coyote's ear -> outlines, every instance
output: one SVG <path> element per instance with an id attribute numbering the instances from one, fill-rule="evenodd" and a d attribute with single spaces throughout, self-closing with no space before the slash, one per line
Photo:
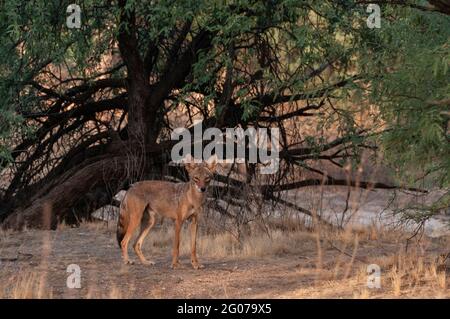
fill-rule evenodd
<path id="1" fill-rule="evenodd" d="M 213 173 L 215 172 L 217 164 L 217 155 L 214 155 L 210 157 L 206 163 L 206 167 Z"/>
<path id="2" fill-rule="evenodd" d="M 187 155 L 184 160 L 184 165 L 186 169 L 189 173 L 195 168 L 195 164 L 194 159 L 191 155 L 192 154 L 187 154 Z"/>

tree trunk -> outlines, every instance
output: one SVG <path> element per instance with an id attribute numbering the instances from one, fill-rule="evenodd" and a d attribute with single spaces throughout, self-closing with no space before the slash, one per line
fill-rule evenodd
<path id="1" fill-rule="evenodd" d="M 3 228 L 12 228 L 18 230 L 28 227 L 47 229 L 55 229 L 59 220 L 64 216 L 87 191 L 100 182 L 126 177 L 126 170 L 127 158 L 124 156 L 115 156 L 111 157 L 103 156 L 99 160 L 80 169 L 77 167 L 73 168 L 73 175 L 62 183 L 50 190 L 48 194 L 38 199 L 30 206 L 23 210 L 19 209 L 15 211 L 4 220 Z"/>

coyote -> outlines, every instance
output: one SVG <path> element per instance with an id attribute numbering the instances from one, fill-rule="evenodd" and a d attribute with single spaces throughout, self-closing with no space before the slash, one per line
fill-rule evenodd
<path id="1" fill-rule="evenodd" d="M 184 164 L 191 180 L 186 183 L 175 183 L 163 181 L 144 181 L 133 184 L 126 194 L 120 206 L 120 214 L 117 229 L 117 239 L 122 252 L 123 259 L 126 264 L 131 264 L 128 254 L 128 243 L 136 229 L 140 224 L 140 232 L 134 244 L 134 249 L 142 264 L 153 265 L 152 261 L 146 260 L 142 252 L 141 247 L 146 236 L 155 223 L 155 214 L 175 220 L 175 230 L 172 255 L 172 269 L 180 266 L 178 259 L 179 254 L 180 232 L 183 223 L 187 218 L 191 219 L 191 263 L 194 269 L 203 268 L 196 258 L 196 241 L 198 222 L 198 217 L 201 212 L 206 195 L 206 190 L 216 169 L 216 159 L 209 162 L 195 163 L 191 162 Z"/>

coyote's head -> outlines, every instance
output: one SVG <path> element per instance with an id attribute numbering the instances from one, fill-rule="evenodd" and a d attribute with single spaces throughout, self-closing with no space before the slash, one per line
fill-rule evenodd
<path id="1" fill-rule="evenodd" d="M 189 160 L 185 165 L 185 167 L 189 175 L 191 181 L 194 185 L 197 191 L 201 192 L 205 192 L 212 178 L 216 168 L 216 158 L 212 158 L 208 162 L 196 163 L 195 164 L 193 160 Z"/>

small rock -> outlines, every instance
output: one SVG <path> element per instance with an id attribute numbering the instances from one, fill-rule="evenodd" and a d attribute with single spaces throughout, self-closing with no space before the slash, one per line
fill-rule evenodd
<path id="1" fill-rule="evenodd" d="M 107 205 L 102 207 L 91 213 L 91 216 L 94 218 L 105 221 L 114 221 L 118 220 L 118 218 L 120 211 L 119 207 L 118 207 L 111 205 Z"/>
<path id="2" fill-rule="evenodd" d="M 121 191 L 117 193 L 114 197 L 114 199 L 120 202 L 122 201 L 126 194 L 126 191 L 125 190 L 121 190 Z"/>

